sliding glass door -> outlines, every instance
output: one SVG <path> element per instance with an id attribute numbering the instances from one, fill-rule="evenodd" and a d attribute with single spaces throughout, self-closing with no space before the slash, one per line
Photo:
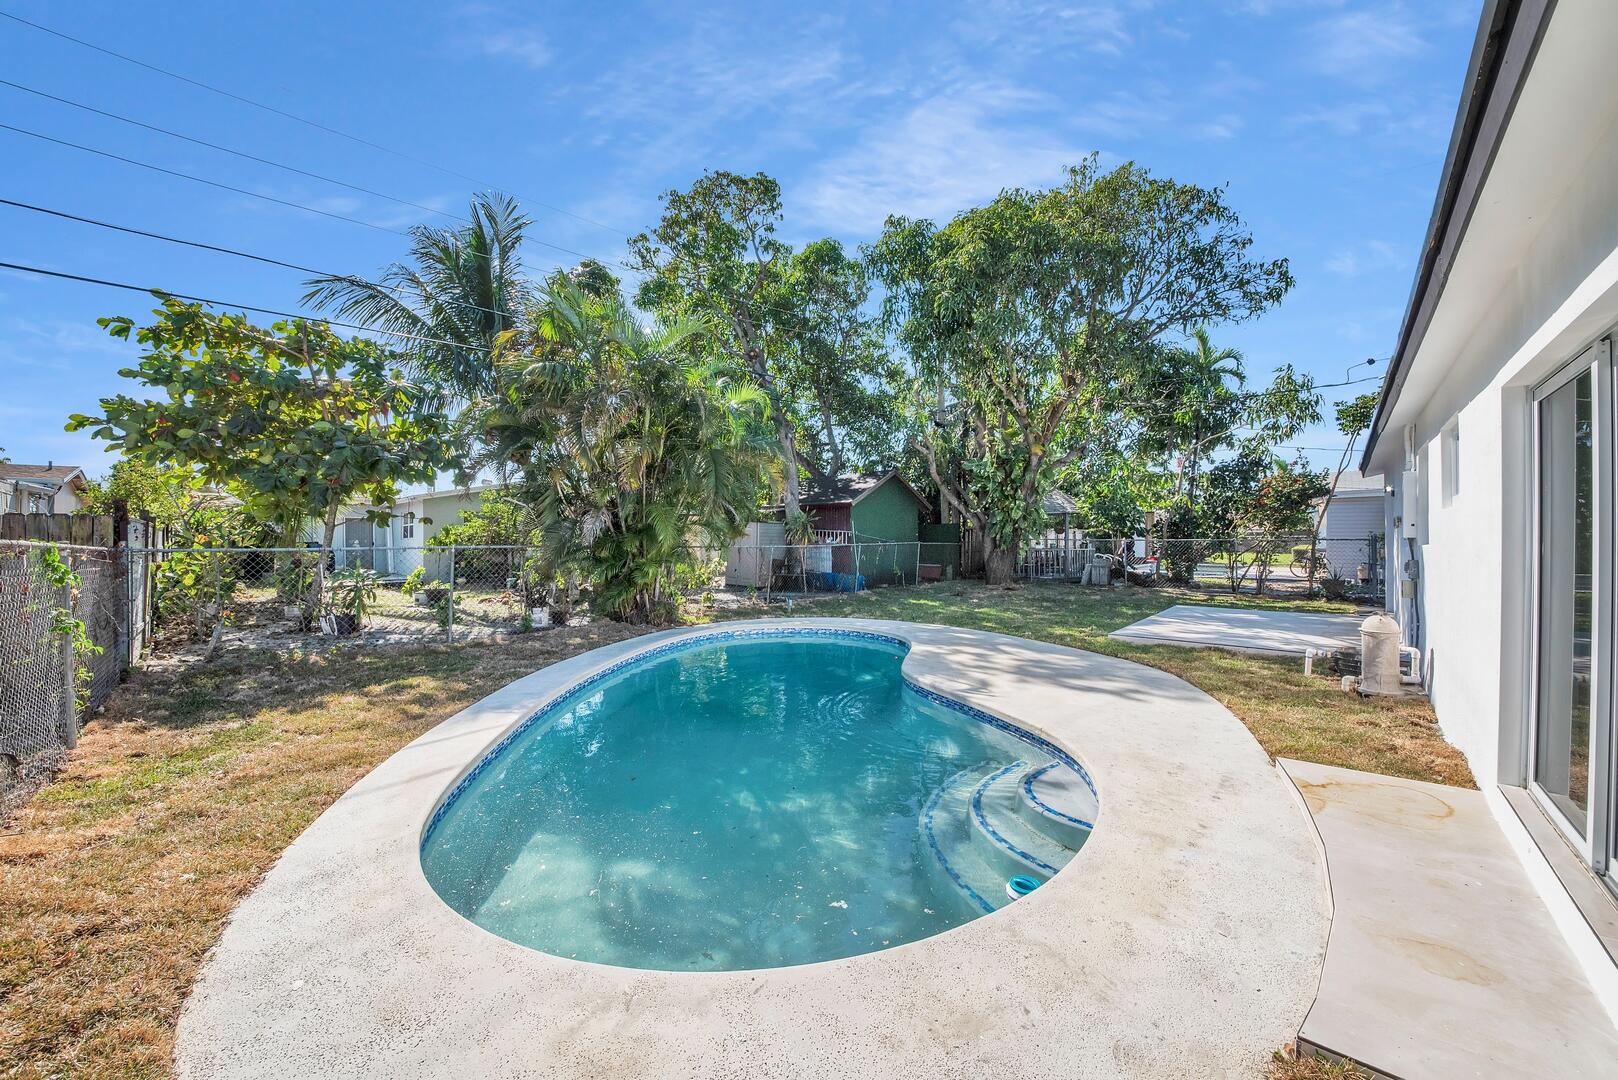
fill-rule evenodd
<path id="1" fill-rule="evenodd" d="M 1530 780 L 1532 790 L 1594 868 L 1604 872 L 1611 858 L 1614 770 L 1612 766 L 1611 652 L 1613 648 L 1610 558 L 1613 400 L 1610 349 L 1606 342 L 1585 352 L 1535 394 L 1535 629 Z"/>

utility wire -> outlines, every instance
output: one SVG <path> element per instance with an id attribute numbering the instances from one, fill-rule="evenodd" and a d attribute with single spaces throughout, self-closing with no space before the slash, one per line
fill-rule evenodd
<path id="1" fill-rule="evenodd" d="M 398 235 L 409 236 L 406 232 L 334 212 L 327 211 L 168 168 L 12 125 L 0 123 L 1 129 L 170 176 L 185 179 L 219 189 L 380 231 Z"/>
<path id="2" fill-rule="evenodd" d="M 328 319 L 321 316 L 294 312 L 209 298 L 111 280 L 46 269 L 29 265 L 0 261 L 0 268 L 47 277 L 170 298 L 222 308 L 253 312 L 369 333 L 380 333 L 415 342 L 444 345 L 476 352 L 491 353 L 486 347 L 442 339 L 382 329 Z"/>
<path id="3" fill-rule="evenodd" d="M 492 188 L 498 187 L 433 162 L 310 119 L 102 46 L 5 11 L 0 11 L 0 17 L 124 62 L 361 145 L 435 170 L 481 187 Z M 620 236 L 628 236 L 620 230 L 575 212 L 514 192 L 531 204 L 606 230 Z"/>
<path id="4" fill-rule="evenodd" d="M 395 235 L 410 237 L 410 232 L 269 195 L 154 164 L 9 124 L 0 123 L 0 130 L 4 130 L 174 177 L 181 178 L 222 190 Z M 546 241 L 525 237 L 530 242 L 580 258 L 601 261 L 576 250 Z M 627 270 L 622 264 L 612 263 Z"/>
<path id="5" fill-rule="evenodd" d="M 465 224 L 470 223 L 469 219 L 440 209 L 271 159 L 263 157 L 105 110 L 5 79 L 0 78 L 0 84 L 41 98 L 216 151 L 344 188 L 370 196 L 444 217 Z"/>
<path id="6" fill-rule="evenodd" d="M 372 282 L 354 275 L 338 274 L 267 256 L 260 255 L 225 246 L 187 239 L 101 220 L 6 198 L 0 197 L 0 204 L 127 234 L 255 261 L 321 277 L 338 278 L 381 289 L 398 295 L 400 290 L 378 282 Z M 504 312 L 463 301 L 450 299 L 441 302 L 458 307 L 506 317 L 515 317 L 513 312 Z"/>

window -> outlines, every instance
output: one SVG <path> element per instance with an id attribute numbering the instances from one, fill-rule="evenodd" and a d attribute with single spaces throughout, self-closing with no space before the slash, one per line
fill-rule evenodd
<path id="1" fill-rule="evenodd" d="M 1445 508 L 1450 507 L 1459 493 L 1460 487 L 1459 469 L 1460 439 L 1459 421 L 1457 420 L 1442 432 L 1441 477 L 1441 505 Z"/>
<path id="2" fill-rule="evenodd" d="M 413 539 L 415 535 L 416 514 L 413 512 L 409 512 L 404 515 L 401 530 L 401 535 L 403 539 Z"/>

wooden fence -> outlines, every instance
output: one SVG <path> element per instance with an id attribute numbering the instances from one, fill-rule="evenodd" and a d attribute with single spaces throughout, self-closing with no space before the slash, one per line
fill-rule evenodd
<path id="1" fill-rule="evenodd" d="M 93 515 L 87 514 L 11 513 L 0 514 L 0 540 L 11 540 L 65 543 L 79 546 L 109 548 L 125 538 L 120 535 L 119 520 L 110 514 Z"/>

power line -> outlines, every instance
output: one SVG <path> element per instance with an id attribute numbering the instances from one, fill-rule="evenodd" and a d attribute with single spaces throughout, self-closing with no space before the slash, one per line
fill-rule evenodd
<path id="1" fill-rule="evenodd" d="M 0 123 L 0 130 L 5 130 L 170 176 L 184 179 L 222 190 L 395 235 L 409 237 L 409 232 L 331 211 L 325 210 L 228 184 L 182 171 L 172 169 L 13 125 Z M 598 262 L 602 261 L 578 251 L 546 241 L 525 237 L 527 241 L 580 258 Z M 631 269 L 617 263 L 611 263 L 625 270 Z"/>
<path id="2" fill-rule="evenodd" d="M 0 261 L 0 268 L 53 278 L 193 302 L 215 307 L 260 313 L 282 318 L 322 323 L 328 326 L 368 333 L 380 333 L 415 342 L 444 345 L 489 354 L 488 348 L 471 344 L 336 321 L 319 316 L 209 298 L 127 283 L 58 271 L 22 264 Z"/>
<path id="3" fill-rule="evenodd" d="M 255 198 L 326 217 L 397 235 L 408 236 L 406 232 L 341 214 L 316 208 L 168 168 L 8 124 L 0 123 L 1 129 L 167 175 L 188 180 L 237 194 Z"/>
<path id="4" fill-rule="evenodd" d="M 468 219 L 437 208 L 374 190 L 366 187 L 175 131 L 30 87 L 0 77 L 0 84 L 35 96 L 120 122 L 240 158 L 341 187 L 370 196 L 438 215 L 463 223 L 469 223 Z"/>
<path id="5" fill-rule="evenodd" d="M 321 277 L 342 278 L 397 294 L 399 290 L 378 282 L 373 282 L 354 275 L 340 274 L 220 245 L 186 239 L 0 197 L 0 205 L 26 210 L 122 233 L 256 261 Z M 449 299 L 441 302 L 466 309 L 507 317 L 514 314 L 458 300 Z"/>
<path id="6" fill-rule="evenodd" d="M 0 197 L 0 204 L 103 228 L 127 234 L 149 238 L 248 259 L 317 276 L 336 276 L 321 270 L 267 256 L 263 256 L 209 243 L 184 239 L 82 216 L 62 211 Z"/>
<path id="7" fill-rule="evenodd" d="M 436 163 L 327 125 L 102 46 L 5 11 L 0 11 L 1 17 L 124 62 L 347 140 L 418 164 L 482 187 L 497 187 Z M 627 235 L 623 231 L 572 211 L 526 196 L 520 196 L 529 203 L 623 236 Z"/>

